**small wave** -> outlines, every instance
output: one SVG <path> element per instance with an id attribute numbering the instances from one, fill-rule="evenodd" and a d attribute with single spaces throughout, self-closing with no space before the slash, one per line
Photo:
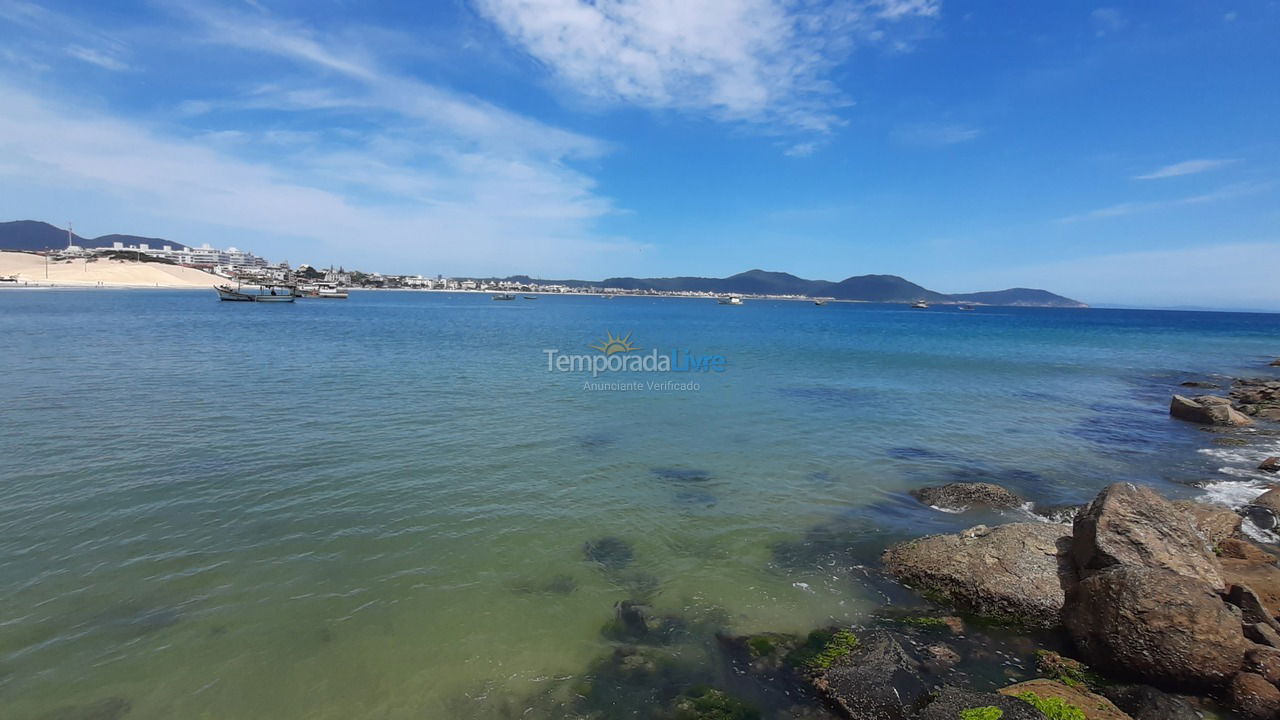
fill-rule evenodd
<path id="1" fill-rule="evenodd" d="M 944 507 L 944 506 L 931 505 L 930 508 L 941 512 L 953 514 L 959 514 L 964 512 L 968 509 L 967 507 L 957 508 Z"/>
<path id="2" fill-rule="evenodd" d="M 1201 500 L 1213 504 L 1222 505 L 1234 509 L 1238 509 L 1250 503 L 1270 487 L 1264 482 L 1252 480 L 1227 480 L 1206 485 Z M 1231 470 L 1233 468 L 1224 468 L 1219 471 Z"/>

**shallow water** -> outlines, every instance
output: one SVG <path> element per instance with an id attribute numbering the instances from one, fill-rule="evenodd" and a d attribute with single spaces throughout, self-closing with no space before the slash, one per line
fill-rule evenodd
<path id="1" fill-rule="evenodd" d="M 4 411 L 0 419 L 0 703 L 17 719 L 120 697 L 132 718 L 419 718 L 520 716 L 533 698 L 578 677 L 614 647 L 600 632 L 620 599 L 647 599 L 657 611 L 695 619 L 686 652 L 694 666 L 707 657 L 711 632 L 802 631 L 832 621 L 860 622 L 883 603 L 882 587 L 864 569 L 891 540 L 984 522 L 981 513 L 947 514 L 922 507 L 904 493 L 915 486 L 990 478 L 1045 504 L 1077 503 L 1116 479 L 1152 483 L 1170 495 L 1196 496 L 1195 483 L 1227 479 L 1246 483 L 1268 437 L 1247 448 L 1212 446 L 1212 435 L 1166 417 L 1168 396 L 1183 379 L 1275 373 L 1264 363 L 1280 352 L 1280 315 L 1045 309 L 911 310 L 901 306 L 759 302 L 731 308 L 707 300 L 569 297 L 497 303 L 482 295 L 355 291 L 349 301 L 267 306 L 215 302 L 212 293 L 145 291 L 7 291 L 0 293 Z M 544 348 L 585 354 L 608 333 L 629 334 L 640 349 L 724 355 L 727 371 L 693 376 L 693 392 L 588 392 L 580 375 L 548 372 Z M 617 538 L 631 553 L 590 552 L 602 538 Z"/>

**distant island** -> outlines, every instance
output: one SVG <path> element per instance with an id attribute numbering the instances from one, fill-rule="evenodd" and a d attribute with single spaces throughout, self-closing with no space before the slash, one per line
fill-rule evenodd
<path id="1" fill-rule="evenodd" d="M 930 303 L 1041 307 L 1085 308 L 1086 304 L 1042 289 L 1022 288 L 944 295 L 894 275 L 869 274 L 849 277 L 838 282 L 804 279 L 791 274 L 754 269 L 725 278 L 683 276 L 663 278 L 614 277 L 599 281 L 535 279 L 525 275 L 479 279 L 453 278 L 449 280 L 344 270 L 334 280 L 357 287 L 540 291 L 563 292 L 626 293 L 657 295 L 734 295 L 767 297 L 822 298 L 845 301 L 907 303 L 923 300 Z M 42 221 L 23 220 L 0 223 L 0 251 L 53 253 L 73 245 L 86 249 L 121 248 L 147 253 L 166 248 L 166 252 L 190 250 L 189 245 L 164 239 L 115 234 L 86 239 Z M 298 272 L 289 271 L 274 280 L 287 280 Z M 308 268 L 306 278 L 323 276 Z M 245 272 L 263 272 L 260 267 Z M 214 267 L 195 266 L 212 271 Z"/>
<path id="2" fill-rule="evenodd" d="M 937 303 L 1084 308 L 1087 304 L 1042 289 L 1021 288 L 957 294 L 946 294 L 933 291 L 895 275 L 867 275 L 853 276 L 838 282 L 805 279 L 786 273 L 754 269 L 725 278 L 690 277 L 652 278 L 617 277 L 598 281 L 532 279 L 527 276 L 515 276 L 493 280 L 530 284 L 558 285 L 581 289 L 605 289 L 638 292 L 667 293 L 704 293 L 738 295 L 784 296 L 870 302 L 905 303 L 920 300 Z"/>

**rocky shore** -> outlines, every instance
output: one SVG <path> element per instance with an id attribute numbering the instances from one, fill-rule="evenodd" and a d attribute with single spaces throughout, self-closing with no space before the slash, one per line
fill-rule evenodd
<path id="1" fill-rule="evenodd" d="M 817 628 L 807 634 L 773 633 L 730 635 L 710 617 L 700 629 L 687 618 L 655 615 L 642 600 L 621 602 L 604 633 L 619 646 L 590 673 L 597 680 L 561 709 L 563 717 L 614 717 L 583 703 L 604 681 L 643 692 L 658 714 L 617 715 L 685 720 L 717 720 L 761 718 L 881 720 L 1191 720 L 1197 718 L 1280 720 L 1280 572 L 1274 547 L 1258 541 L 1257 531 L 1280 526 L 1280 484 L 1241 509 L 1166 497 L 1139 483 L 1112 483 L 1083 506 L 1043 508 L 994 482 L 956 482 L 912 491 L 911 496 L 934 510 L 955 513 L 976 509 L 1022 520 L 905 540 L 889 547 L 869 572 L 883 580 L 885 598 L 904 592 L 915 601 L 891 603 L 861 625 Z M 1175 418 L 1230 432 L 1251 432 L 1280 419 L 1280 380 L 1235 380 L 1226 395 L 1172 396 L 1169 412 Z M 722 670 L 682 667 L 680 654 L 669 651 L 680 637 L 696 637 L 701 630 L 716 637 L 712 655 L 724 663 Z M 620 572 L 616 557 L 631 557 L 610 539 L 588 543 L 583 554 L 606 572 Z M 1258 470 L 1280 472 L 1280 458 L 1268 458 Z"/>

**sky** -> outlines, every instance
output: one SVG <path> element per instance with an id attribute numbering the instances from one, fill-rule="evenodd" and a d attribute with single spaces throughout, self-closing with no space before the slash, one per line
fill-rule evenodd
<path id="1" fill-rule="evenodd" d="M 1036 286 L 1097 304 L 1280 309 L 1280 4 L 1273 0 L 1157 0 L 1113 4 L 929 0 L 428 0 L 417 2 L 310 0 L 47 2 L 0 0 L 0 220 L 40 219 L 87 236 L 122 233 L 249 249 L 273 260 L 409 274 L 600 279 L 612 276 L 726 275 L 757 267 L 832 281 L 867 273 L 898 274 L 942 293 Z"/>

